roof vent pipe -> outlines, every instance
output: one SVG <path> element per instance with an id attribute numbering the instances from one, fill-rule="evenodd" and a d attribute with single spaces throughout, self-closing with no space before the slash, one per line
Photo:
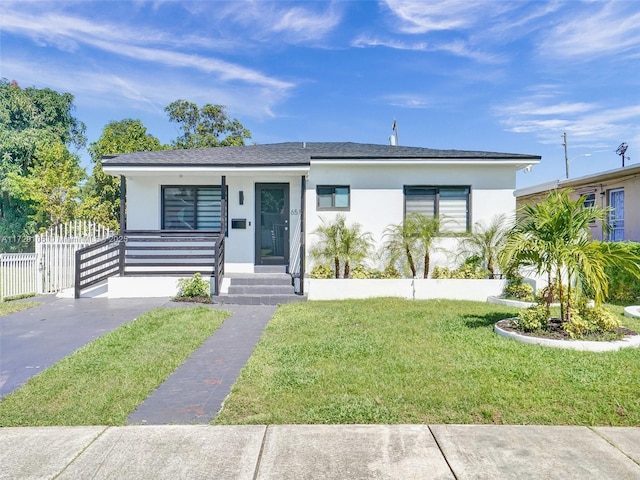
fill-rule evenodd
<path id="1" fill-rule="evenodd" d="M 396 140 L 395 135 L 390 135 L 389 138 L 389 142 L 390 146 L 396 146 Z"/>
<path id="2" fill-rule="evenodd" d="M 302 145 L 303 149 L 306 149 L 306 142 L 302 142 Z"/>

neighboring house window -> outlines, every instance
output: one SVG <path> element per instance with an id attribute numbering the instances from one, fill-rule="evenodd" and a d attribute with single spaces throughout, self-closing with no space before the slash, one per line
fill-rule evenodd
<path id="1" fill-rule="evenodd" d="M 610 241 L 624 241 L 624 189 L 617 189 L 609 191 L 609 205 L 610 209 L 609 214 L 609 225 L 610 229 L 609 238 Z"/>
<path id="2" fill-rule="evenodd" d="M 404 186 L 405 202 L 405 215 L 416 212 L 431 217 L 438 215 L 448 220 L 443 225 L 443 230 L 458 233 L 463 233 L 469 231 L 470 221 L 470 187 L 466 186 Z"/>
<path id="3" fill-rule="evenodd" d="M 350 210 L 350 186 L 323 186 L 316 186 L 317 202 L 317 210 Z"/>
<path id="4" fill-rule="evenodd" d="M 590 208 L 595 206 L 595 199 L 596 197 L 594 192 L 588 192 L 586 193 L 580 193 L 579 196 L 584 197 L 583 208 L 583 209 Z M 595 221 L 588 222 L 591 226 L 595 225 Z"/>
<path id="5" fill-rule="evenodd" d="M 581 193 L 580 196 L 585 198 L 583 204 L 583 208 L 590 208 L 595 206 L 595 193 L 591 192 L 592 193 Z"/>
<path id="6" fill-rule="evenodd" d="M 221 186 L 162 186 L 162 229 L 173 230 L 207 230 L 220 231 L 221 205 Z"/>

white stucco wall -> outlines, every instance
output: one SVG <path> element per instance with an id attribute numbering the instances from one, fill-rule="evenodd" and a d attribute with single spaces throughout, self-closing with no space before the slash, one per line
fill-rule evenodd
<path id="1" fill-rule="evenodd" d="M 444 186 L 448 185 L 471 186 L 471 222 L 488 221 L 495 215 L 503 213 L 511 215 L 515 208 L 515 171 L 513 166 L 471 165 L 448 166 L 444 165 L 400 165 L 391 167 L 380 165 L 316 165 L 312 163 L 306 182 L 306 239 L 307 251 L 316 238 L 312 233 L 320 223 L 321 217 L 330 221 L 338 212 L 316 210 L 316 185 L 350 185 L 350 211 L 344 212 L 349 222 L 361 222 L 365 231 L 371 232 L 379 248 L 381 244 L 384 230 L 388 225 L 403 221 L 404 204 L 403 185 L 423 185 Z M 297 255 L 297 235 L 300 219 L 301 173 L 281 172 L 225 173 L 228 192 L 229 229 L 226 244 L 226 272 L 252 272 L 255 261 L 255 183 L 288 183 L 290 206 L 289 228 L 291 257 Z M 128 174 L 127 179 L 127 230 L 157 230 L 161 228 L 161 186 L 166 185 L 221 185 L 221 176 L 203 173 L 191 174 L 184 172 L 171 175 L 143 174 Z M 452 265 L 450 255 L 434 253 L 431 265 Z M 455 254 L 458 240 L 454 238 L 443 238 L 440 245 Z M 231 221 L 234 217 L 247 219 L 247 226 L 245 230 L 231 228 Z M 244 204 L 239 204 L 239 191 L 244 192 Z M 312 262 L 307 258 L 308 272 Z M 381 267 L 372 263 L 370 267 Z"/>
<path id="2" fill-rule="evenodd" d="M 321 224 L 321 217 L 330 222 L 338 213 L 343 213 L 349 223 L 356 222 L 360 223 L 365 231 L 372 233 L 378 249 L 382 245 L 385 228 L 391 224 L 403 222 L 404 198 L 403 189 L 405 185 L 454 186 L 471 186 L 471 224 L 481 221 L 488 222 L 496 215 L 501 214 L 513 215 L 515 208 L 515 200 L 513 193 L 515 186 L 515 170 L 513 166 L 495 166 L 479 165 L 449 166 L 441 165 L 415 166 L 401 165 L 392 168 L 373 165 L 364 168 L 346 165 L 314 167 L 313 162 L 307 185 L 306 201 L 307 209 L 307 246 L 313 244 L 318 238 L 311 233 Z M 345 212 L 316 210 L 316 189 L 317 185 L 350 185 L 350 210 Z M 452 238 L 443 238 L 437 245 L 449 251 L 450 255 L 435 252 L 432 259 L 432 265 L 454 265 L 452 254 L 457 252 L 458 239 Z M 374 264 L 370 267 L 382 267 Z M 309 266 L 313 262 L 308 260 Z"/>

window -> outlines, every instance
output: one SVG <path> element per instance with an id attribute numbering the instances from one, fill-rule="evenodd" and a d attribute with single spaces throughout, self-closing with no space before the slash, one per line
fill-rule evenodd
<path id="1" fill-rule="evenodd" d="M 350 210 L 350 186 L 316 186 L 317 202 L 317 210 Z"/>
<path id="2" fill-rule="evenodd" d="M 586 192 L 584 193 L 580 193 L 579 195 L 584 198 L 583 206 L 582 207 L 583 209 L 590 208 L 595 206 L 595 193 L 593 192 Z M 589 224 L 591 225 L 589 226 L 593 226 L 597 223 L 596 222 L 592 220 Z"/>
<path id="3" fill-rule="evenodd" d="M 469 204 L 470 194 L 470 187 L 446 186 L 405 186 L 404 190 L 405 198 L 405 215 L 416 212 L 431 217 L 438 215 L 449 220 L 446 224 L 444 228 L 449 231 L 459 233 L 463 233 L 469 231 L 470 219 Z"/>
<path id="4" fill-rule="evenodd" d="M 219 231 L 221 214 L 221 186 L 210 187 L 184 186 L 162 186 L 162 229 L 173 230 L 208 230 Z"/>
<path id="5" fill-rule="evenodd" d="M 583 208 L 590 208 L 595 206 L 595 193 L 591 192 L 589 193 L 581 193 L 579 196 L 584 197 Z"/>

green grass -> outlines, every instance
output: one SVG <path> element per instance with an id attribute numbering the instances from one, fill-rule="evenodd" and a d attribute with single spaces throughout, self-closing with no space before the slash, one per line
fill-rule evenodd
<path id="1" fill-rule="evenodd" d="M 0 426 L 83 425 L 122 425 L 130 413 L 209 336 L 220 326 L 229 313 L 201 307 L 187 309 L 155 309 L 143 315 L 136 320 L 109 333 L 92 342 L 30 380 L 22 387 L 0 401 Z"/>
<path id="2" fill-rule="evenodd" d="M 37 302 L 23 302 L 9 301 L 0 302 L 0 317 L 6 315 L 13 313 L 33 307 L 40 304 Z"/>
<path id="3" fill-rule="evenodd" d="M 220 424 L 452 423 L 479 424 L 640 425 L 640 349 L 625 349 L 618 352 L 596 353 L 547 348 L 524 344 L 497 336 L 492 329 L 495 321 L 515 315 L 515 309 L 485 303 L 450 301 L 409 301 L 388 298 L 359 301 L 313 302 L 285 305 L 278 309 L 215 422 Z M 640 331 L 640 320 L 625 318 L 623 324 Z M 619 315 L 624 310 L 620 307 L 613 307 Z"/>

